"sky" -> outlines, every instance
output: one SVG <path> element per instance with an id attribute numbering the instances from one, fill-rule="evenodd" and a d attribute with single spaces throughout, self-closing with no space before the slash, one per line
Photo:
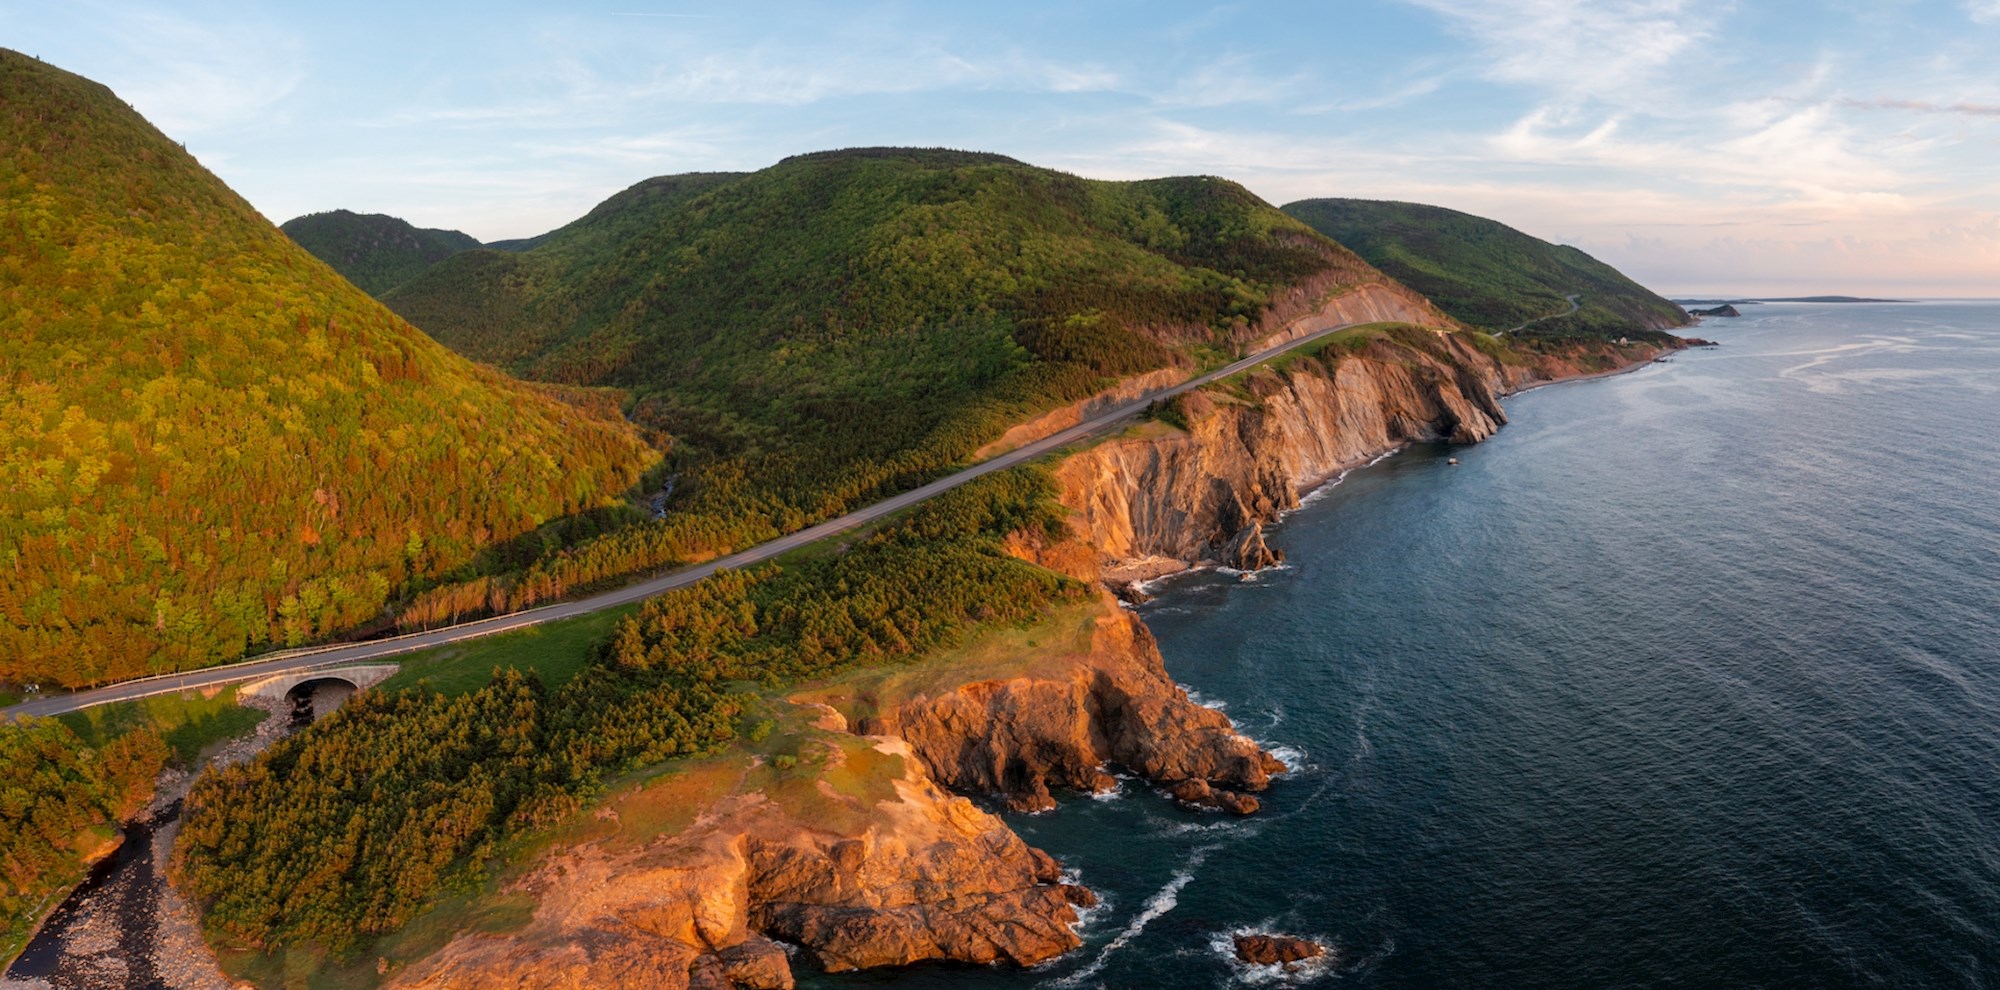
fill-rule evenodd
<path id="1" fill-rule="evenodd" d="M 252 3 L 0 0 L 0 43 L 107 84 L 276 222 L 333 207 L 385 213 L 491 240 L 536 234 L 571 221 L 611 194 L 653 174 L 763 168 L 790 154 L 857 145 L 924 145 L 989 151 L 1099 179 L 1211 173 L 1239 181 L 1275 205 L 1320 195 L 1399 199 L 1463 209 L 1590 252 L 1665 294 L 2000 296 L 2000 0 L 1337 0 L 1228 4 L 1109 0 L 1006 4 L 637 0 L 449 3 Z"/>

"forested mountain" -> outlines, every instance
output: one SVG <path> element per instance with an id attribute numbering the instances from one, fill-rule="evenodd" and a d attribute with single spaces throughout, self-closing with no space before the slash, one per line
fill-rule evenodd
<path id="1" fill-rule="evenodd" d="M 1490 220 L 1439 207 L 1397 202 L 1348 199 L 1313 199 L 1288 204 L 1283 210 L 1350 248 L 1387 273 L 1425 295 L 1454 318 L 1488 331 L 1505 331 L 1528 324 L 1521 332 L 1543 336 L 1652 337 L 1651 332 L 1685 325 L 1689 318 L 1680 308 L 1575 247 L 1552 244 Z M 1577 313 L 1563 317 L 1569 295 L 1579 295 Z"/>
<path id="2" fill-rule="evenodd" d="M 481 247 L 477 239 L 459 231 L 415 227 L 400 218 L 379 214 L 357 214 L 343 209 L 296 217 L 279 228 L 296 242 L 365 291 L 378 297 L 453 254 Z"/>
<path id="3" fill-rule="evenodd" d="M 0 679 L 82 684 L 231 659 L 264 645 L 303 643 L 376 621 L 389 601 L 544 521 L 616 500 L 655 456 L 632 427 L 605 413 L 602 400 L 519 383 L 449 352 L 372 300 L 294 243 L 106 88 L 12 51 L 0 51 L 0 533 Z"/>
<path id="4" fill-rule="evenodd" d="M 471 251 L 448 259 L 384 298 L 392 307 L 448 346 L 538 380 L 630 389 L 634 419 L 674 434 L 681 479 L 669 520 L 608 546 L 562 560 L 533 581 L 556 591 L 607 573 L 747 545 L 937 474 L 1031 414 L 1087 395 L 1119 376 L 1229 356 L 1274 320 L 1346 284 L 1387 280 L 1359 258 L 1230 182 L 1201 176 L 1134 182 L 1090 181 L 990 154 L 914 149 L 861 149 L 796 156 L 752 175 L 680 175 L 641 182 L 525 252 Z M 464 604 L 493 600 L 492 588 L 466 588 Z M 441 603 L 424 622 L 460 613 Z"/>

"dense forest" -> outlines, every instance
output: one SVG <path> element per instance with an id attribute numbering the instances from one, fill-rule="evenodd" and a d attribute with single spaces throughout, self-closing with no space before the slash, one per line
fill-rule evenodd
<path id="1" fill-rule="evenodd" d="M 35 719 L 0 725 L 0 960 L 11 959 L 56 894 L 80 879 L 85 858 L 103 852 L 115 840 L 115 828 L 141 810 L 153 793 L 154 780 L 168 757 L 168 747 L 157 734 L 143 729 L 123 734 L 103 747 L 90 747 L 65 725 L 52 720 Z"/>
<path id="2" fill-rule="evenodd" d="M 1577 248 L 1549 243 L 1493 221 L 1444 208 L 1397 202 L 1344 199 L 1313 199 L 1288 204 L 1283 210 L 1354 250 L 1372 264 L 1425 295 L 1451 316 L 1469 325 L 1496 332 L 1522 327 L 1523 336 L 1550 338 L 1577 337 L 1664 340 L 1663 329 L 1685 325 L 1689 319 L 1683 310 Z M 1563 317 L 1571 294 L 1578 295 L 1579 311 Z"/>
<path id="3" fill-rule="evenodd" d="M 377 297 L 402 284 L 451 255 L 481 247 L 479 241 L 460 231 L 418 228 L 398 218 L 379 214 L 357 214 L 344 209 L 304 215 L 281 224 L 280 229 L 299 245 L 328 264 L 362 290 Z"/>
<path id="4" fill-rule="evenodd" d="M 518 383 L 449 352 L 364 295 L 291 241 L 104 87 L 13 52 L 0 51 L 0 431 L 0 680 L 81 685 L 228 660 L 269 645 L 301 644 L 380 621 L 389 602 L 552 520 L 617 501 L 659 455 L 596 397 Z"/>
<path id="5" fill-rule="evenodd" d="M 253 762 L 204 775 L 189 798 L 173 869 L 186 890 L 205 903 L 211 932 L 223 945 L 255 948 L 313 942 L 337 954 L 397 928 L 508 841 L 560 821 L 578 809 L 609 772 L 715 750 L 742 731 L 746 692 L 864 665 L 903 663 L 959 641 L 978 627 L 1032 621 L 1054 605 L 1089 593 L 1079 584 L 1003 553 L 1000 537 L 1016 530 L 1058 535 L 1063 524 L 1052 478 L 1037 469 L 1015 469 L 981 479 L 919 506 L 906 517 L 834 554 L 719 576 L 651 600 L 618 628 L 596 663 L 554 691 L 513 670 L 496 671 L 488 686 L 456 697 L 428 690 L 364 693 L 305 733 L 283 740 Z"/>
<path id="6" fill-rule="evenodd" d="M 403 614 L 412 627 L 532 604 L 624 573 L 746 546 L 934 477 L 1033 413 L 1086 396 L 1118 377 L 1170 365 L 1190 367 L 1232 356 L 1275 318 L 1347 285 L 1385 278 L 1354 255 L 1226 180 L 1198 177 L 1132 182 L 1090 181 L 987 154 L 915 149 L 866 149 L 798 156 L 756 173 L 671 176 L 640 183 L 524 252 L 472 251 L 449 258 L 385 298 L 391 306 L 449 346 L 534 378 L 627 389 L 633 418 L 672 435 L 677 485 L 668 518 L 542 559 L 525 574 L 476 578 L 432 591 Z"/>

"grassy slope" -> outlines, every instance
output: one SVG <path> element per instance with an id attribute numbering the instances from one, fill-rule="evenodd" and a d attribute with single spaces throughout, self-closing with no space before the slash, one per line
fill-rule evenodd
<path id="1" fill-rule="evenodd" d="M 1315 199 L 1288 204 L 1283 210 L 1346 245 L 1378 267 L 1431 298 L 1442 309 L 1467 324 L 1491 331 L 1505 331 L 1535 320 L 1524 332 L 1538 335 L 1651 336 L 1645 332 L 1684 325 L 1688 320 L 1681 309 L 1576 248 L 1551 244 L 1495 222 L 1444 208 L 1397 202 L 1344 199 Z M 1565 296 L 1579 294 L 1580 311 L 1571 318 L 1543 320 L 1568 309 Z"/>
<path id="2" fill-rule="evenodd" d="M 468 362 L 431 341 L 306 253 L 104 87 L 14 52 L 0 51 L 0 399 L 0 680 L 83 684 L 230 659 L 269 644 L 309 641 L 374 621 L 393 596 L 464 564 L 486 547 L 556 518 L 616 500 L 653 456 L 630 426 Z"/>
<path id="3" fill-rule="evenodd" d="M 399 218 L 380 214 L 357 214 L 343 209 L 300 216 L 284 223 L 280 229 L 309 252 L 324 261 L 365 292 L 378 297 L 452 255 L 481 247 L 480 242 L 461 231 L 418 228 Z"/>

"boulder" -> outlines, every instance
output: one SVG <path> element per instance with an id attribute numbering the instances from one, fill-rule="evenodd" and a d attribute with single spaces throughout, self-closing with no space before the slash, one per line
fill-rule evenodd
<path id="1" fill-rule="evenodd" d="M 1282 966 L 1290 967 L 1294 964 L 1326 955 L 1326 948 L 1309 940 L 1283 935 L 1260 933 L 1240 933 L 1233 937 L 1235 953 L 1240 961 L 1253 965 Z"/>

